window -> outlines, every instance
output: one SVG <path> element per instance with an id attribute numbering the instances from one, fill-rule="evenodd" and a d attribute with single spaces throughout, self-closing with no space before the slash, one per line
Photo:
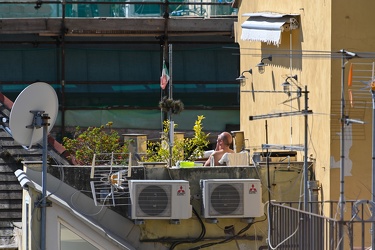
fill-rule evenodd
<path id="1" fill-rule="evenodd" d="M 60 250 L 70 250 L 74 249 L 85 250 L 95 250 L 99 249 L 86 240 L 81 237 L 77 234 L 64 225 L 60 223 Z"/>

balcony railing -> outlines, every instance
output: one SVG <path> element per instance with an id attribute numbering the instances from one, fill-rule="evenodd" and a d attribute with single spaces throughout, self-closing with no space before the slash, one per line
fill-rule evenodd
<path id="1" fill-rule="evenodd" d="M 336 215 L 339 211 L 338 207 L 339 203 L 332 201 L 312 203 L 310 205 L 315 208 L 316 213 L 307 212 L 299 209 L 297 202 L 285 202 L 281 203 L 275 202 L 270 202 L 268 213 L 269 213 L 269 243 L 272 249 L 300 249 L 309 250 L 324 249 L 328 250 L 341 249 L 371 249 L 371 227 L 374 222 L 373 216 L 368 213 L 374 208 L 369 208 L 373 203 L 370 201 L 346 201 L 345 220 L 340 221 Z M 329 217 L 323 215 L 323 211 L 328 210 Z M 340 234 L 340 227 L 344 230 Z"/>
<path id="2" fill-rule="evenodd" d="M 46 1 L 39 0 L 35 1 L 0 1 L 0 18 L 35 18 L 46 17 L 77 18 L 93 18 L 97 17 L 130 18 L 155 17 L 166 17 L 166 12 L 169 17 L 202 17 L 206 18 L 217 17 L 221 17 L 237 15 L 237 9 L 232 7 L 232 1 L 226 0 L 203 0 L 192 2 L 181 0 L 159 0 L 137 1 L 128 0 L 128 1 L 109 0 L 105 1 Z"/>

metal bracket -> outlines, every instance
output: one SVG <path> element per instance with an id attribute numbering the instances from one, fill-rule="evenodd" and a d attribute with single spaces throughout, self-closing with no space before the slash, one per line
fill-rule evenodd
<path id="1" fill-rule="evenodd" d="M 43 207 L 43 203 L 42 205 L 41 201 L 38 201 L 34 203 L 34 207 L 42 208 Z M 46 204 L 45 202 L 44 207 L 52 207 L 52 202 L 50 201 L 46 201 Z"/>
<path id="2" fill-rule="evenodd" d="M 293 30 L 293 29 L 297 29 L 299 28 L 299 24 L 296 18 L 290 18 L 290 29 Z"/>

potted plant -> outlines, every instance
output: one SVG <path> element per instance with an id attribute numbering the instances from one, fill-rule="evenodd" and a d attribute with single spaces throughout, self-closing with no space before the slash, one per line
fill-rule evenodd
<path id="1" fill-rule="evenodd" d="M 175 100 L 168 98 L 165 96 L 159 103 L 159 108 L 164 112 L 174 114 L 178 114 L 182 112 L 184 108 L 184 104 L 179 100 Z"/>
<path id="2" fill-rule="evenodd" d="M 194 161 L 202 157 L 209 143 L 208 136 L 210 135 L 203 132 L 203 122 L 202 122 L 205 118 L 202 114 L 201 116 L 197 116 L 197 120 L 196 120 L 193 128 L 194 132 L 194 136 L 190 138 L 185 138 L 178 140 L 175 136 L 174 144 L 172 148 L 172 155 L 170 158 L 169 140 L 168 133 L 169 135 L 170 121 L 168 120 L 164 121 L 163 126 L 163 132 L 160 141 L 155 142 L 151 141 L 147 141 L 147 151 L 146 156 L 141 159 L 145 162 L 167 162 L 171 159 L 172 163 L 170 164 L 175 165 L 179 161 Z M 174 128 L 178 126 L 177 124 L 174 124 Z"/>

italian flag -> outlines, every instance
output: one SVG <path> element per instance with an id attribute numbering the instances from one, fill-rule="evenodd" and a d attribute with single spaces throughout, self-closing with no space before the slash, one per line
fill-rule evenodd
<path id="1" fill-rule="evenodd" d="M 165 60 L 163 60 L 163 63 L 162 74 L 160 78 L 160 87 L 164 90 L 166 86 L 167 85 L 170 78 L 168 70 L 165 63 Z"/>

